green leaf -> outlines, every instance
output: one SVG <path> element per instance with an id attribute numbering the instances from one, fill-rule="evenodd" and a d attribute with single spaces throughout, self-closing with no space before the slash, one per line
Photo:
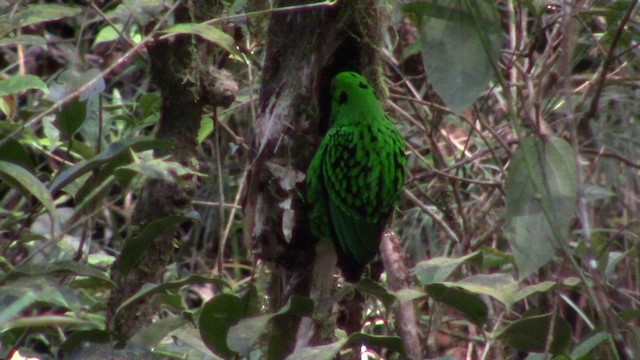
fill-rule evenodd
<path id="1" fill-rule="evenodd" d="M 32 45 L 41 47 L 46 50 L 48 49 L 47 41 L 44 37 L 35 35 L 19 35 L 15 36 L 10 36 L 0 40 L 0 46 L 15 45 Z"/>
<path id="2" fill-rule="evenodd" d="M 485 323 L 488 315 L 488 310 L 487 306 L 482 299 L 478 295 L 457 287 L 445 284 L 438 284 L 434 283 L 426 286 L 425 288 L 427 292 L 434 300 L 450 306 L 458 310 L 468 319 L 472 322 L 481 326 Z"/>
<path id="3" fill-rule="evenodd" d="M 564 352 L 569 348 L 571 341 L 571 327 L 563 318 L 556 314 L 555 322 L 553 330 L 553 334 L 549 335 L 552 318 L 552 314 L 545 314 L 534 316 L 515 321 L 500 331 L 496 338 L 505 342 L 510 346 L 519 351 L 528 352 L 544 352 L 547 339 L 551 339 L 549 350 L 554 355 L 560 354 Z"/>
<path id="4" fill-rule="evenodd" d="M 30 4 L 25 10 L 17 12 L 18 13 L 4 15 L 0 17 L 0 33 L 10 31 L 17 28 L 44 22 L 52 21 L 67 17 L 74 16 L 81 12 L 81 8 L 69 5 L 47 4 Z"/>
<path id="5" fill-rule="evenodd" d="M 121 313 L 124 308 L 135 302 L 155 294 L 174 289 L 178 289 L 184 286 L 192 284 L 214 284 L 221 287 L 230 288 L 230 284 L 223 279 L 210 277 L 202 275 L 189 275 L 187 277 L 173 281 L 166 281 L 163 283 L 157 285 L 153 284 L 146 284 L 135 294 L 126 300 L 116 309 L 115 316 Z"/>
<path id="6" fill-rule="evenodd" d="M 536 284 L 530 285 L 520 289 L 517 280 L 516 282 L 510 274 L 494 273 L 496 274 L 480 274 L 471 276 L 456 282 L 445 282 L 438 284 L 452 288 L 457 287 L 472 293 L 491 296 L 501 302 L 508 308 L 512 307 L 515 303 L 537 292 L 545 292 L 551 290 L 557 283 L 549 281 Z"/>
<path id="7" fill-rule="evenodd" d="M 587 339 L 583 341 L 577 346 L 573 350 L 570 354 L 572 360 L 579 360 L 588 359 L 588 356 L 597 346 L 606 341 L 610 338 L 610 334 L 606 332 L 598 332 Z"/>
<path id="8" fill-rule="evenodd" d="M 188 323 L 188 320 L 182 317 L 167 317 L 153 322 L 150 326 L 145 327 L 138 332 L 132 337 L 131 341 L 137 344 L 142 344 L 149 348 L 153 348 L 165 338 L 167 334 Z"/>
<path id="9" fill-rule="evenodd" d="M 393 293 L 396 298 L 399 304 L 402 304 L 408 301 L 411 301 L 422 298 L 427 296 L 428 295 L 424 292 L 412 289 L 403 289 Z"/>
<path id="10" fill-rule="evenodd" d="M 514 302 L 524 299 L 536 293 L 541 292 L 546 292 L 552 290 L 555 286 L 557 282 L 549 281 L 545 281 L 540 283 L 532 285 L 527 286 L 523 288 L 514 294 Z"/>
<path id="11" fill-rule="evenodd" d="M 226 339 L 227 344 L 231 350 L 237 353 L 247 355 L 257 346 L 260 338 L 268 334 L 268 327 L 269 321 L 276 317 L 283 316 L 305 316 L 309 315 L 313 312 L 314 306 L 313 300 L 294 295 L 285 306 L 276 313 L 241 320 L 238 324 L 231 327 L 228 332 Z"/>
<path id="12" fill-rule="evenodd" d="M 195 220 L 192 216 L 175 215 L 162 218 L 154 221 L 150 223 L 136 236 L 127 240 L 120 255 L 119 269 L 125 273 L 137 266 L 143 257 L 147 249 L 156 238 L 166 233 L 174 231 L 177 226 L 189 220 Z"/>
<path id="13" fill-rule="evenodd" d="M 215 355 L 207 346 L 204 342 L 202 336 L 199 332 L 199 329 L 195 327 L 190 323 L 170 332 L 164 339 L 173 339 L 170 342 L 165 340 L 161 342 L 153 348 L 155 354 L 163 354 L 163 358 L 176 359 L 211 360 L 217 360 L 222 358 Z"/>
<path id="14" fill-rule="evenodd" d="M 137 26 L 132 26 L 128 27 L 128 33 L 124 32 L 126 27 L 122 24 L 117 23 L 112 25 L 107 25 L 100 29 L 96 37 L 92 46 L 93 47 L 101 43 L 113 41 L 120 39 L 122 33 L 126 34 L 134 43 L 138 43 L 143 39 L 139 31 Z"/>
<path id="15" fill-rule="evenodd" d="M 108 275 L 104 272 L 96 268 L 86 264 L 74 261 L 66 260 L 49 263 L 39 264 L 27 264 L 19 266 L 11 270 L 7 275 L 6 280 L 13 280 L 25 276 L 39 276 L 62 275 L 68 275 L 92 277 L 109 283 L 112 283 Z"/>
<path id="16" fill-rule="evenodd" d="M 503 303 L 505 306 L 510 307 L 516 300 L 515 294 L 518 290 L 518 282 L 514 280 L 512 276 L 508 274 L 495 273 L 497 274 L 482 274 L 470 276 L 462 280 L 455 282 L 450 282 L 442 283 L 448 286 L 454 286 L 459 287 L 476 294 L 488 295 L 493 297 Z"/>
<path id="17" fill-rule="evenodd" d="M 90 357 L 80 356 L 82 357 L 77 357 L 82 350 L 78 350 L 87 348 L 82 346 L 87 343 L 91 343 L 93 348 L 98 344 L 104 344 L 110 342 L 113 336 L 109 331 L 97 329 L 90 330 L 75 330 L 69 334 L 60 346 L 59 353 L 60 358 L 74 358 L 78 359 L 82 358 L 86 359 L 90 359 Z M 109 349 L 113 349 L 111 345 Z M 75 357 L 70 355 L 73 353 Z"/>
<path id="18" fill-rule="evenodd" d="M 569 230 L 576 211 L 577 185 L 577 171 L 573 149 L 565 140 L 555 137 L 544 140 L 537 137 L 530 137 L 523 140 L 513 156 L 508 169 L 506 185 L 507 218 L 506 233 L 522 278 L 535 271 L 552 259 L 557 249 L 561 247 L 560 242 L 568 242 Z"/>
<path id="19" fill-rule="evenodd" d="M 53 327 L 76 326 L 86 326 L 95 327 L 95 325 L 88 320 L 77 318 L 73 316 L 63 316 L 51 315 L 47 316 L 39 315 L 40 316 L 25 317 L 21 317 L 3 324 L 0 328 L 0 333 L 9 329 L 29 328 L 40 327 Z"/>
<path id="20" fill-rule="evenodd" d="M 4 161 L 12 163 L 21 167 L 30 172 L 35 171 L 35 167 L 31 158 L 28 153 L 22 145 L 17 141 L 13 139 L 9 138 L 4 140 L 5 144 L 0 146 L 0 161 Z"/>
<path id="21" fill-rule="evenodd" d="M 331 360 L 335 358 L 343 347 L 348 346 L 354 346 L 365 345 L 369 347 L 383 347 L 404 355 L 405 353 L 403 344 L 400 338 L 396 336 L 379 336 L 360 333 L 354 333 L 347 338 L 339 340 L 330 344 L 300 349 L 287 356 L 286 360 Z"/>
<path id="22" fill-rule="evenodd" d="M 219 46 L 230 53 L 241 58 L 241 55 L 237 49 L 235 43 L 235 39 L 223 31 L 213 26 L 202 23 L 180 23 L 163 30 L 167 34 L 161 37 L 161 39 L 176 35 L 197 35 L 208 41 L 209 41 Z"/>
<path id="23" fill-rule="evenodd" d="M 500 16 L 494 4 L 488 1 L 454 0 L 434 0 L 429 2 L 417 1 L 406 4 L 403 8 L 419 31 L 423 61 L 429 80 L 444 102 L 453 112 L 460 114 L 470 106 L 487 87 L 490 80 L 494 77 L 501 50 L 502 32 Z"/>
<path id="24" fill-rule="evenodd" d="M 488 246 L 481 246 L 479 249 L 482 255 L 482 261 L 481 270 L 487 270 L 496 268 L 500 268 L 505 265 L 510 265 L 514 263 L 514 258 L 511 252 L 505 252 L 495 248 Z"/>
<path id="25" fill-rule="evenodd" d="M 210 117 L 203 117 L 201 121 L 199 130 L 198 135 L 198 143 L 201 143 L 214 132 L 214 123 L 212 118 Z"/>
<path id="26" fill-rule="evenodd" d="M 361 345 L 365 345 L 369 347 L 383 347 L 389 349 L 398 353 L 402 355 L 404 354 L 404 347 L 400 337 L 396 336 L 383 336 L 373 335 L 362 333 L 354 333 L 348 337 L 347 345 L 352 345 L 356 346 Z"/>
<path id="27" fill-rule="evenodd" d="M 85 121 L 87 113 L 87 102 L 78 100 L 69 103 L 63 106 L 56 116 L 55 126 L 69 138 L 73 137 Z"/>
<path id="28" fill-rule="evenodd" d="M 0 303 L 3 304 L 0 308 L 0 329 L 10 320 L 24 315 L 23 311 L 36 303 L 59 307 L 62 308 L 79 310 L 79 301 L 77 295 L 68 288 L 58 284 L 59 280 L 43 277 L 32 277 L 6 282 L 0 287 Z"/>
<path id="29" fill-rule="evenodd" d="M 51 215 L 52 219 L 56 219 L 56 212 L 54 203 L 51 194 L 44 185 L 34 176 L 30 172 L 19 166 L 5 161 L 0 161 L 0 179 L 7 183 L 10 186 L 19 189 L 24 196 L 34 195 L 45 207 Z"/>
<path id="30" fill-rule="evenodd" d="M 0 80 L 0 96 L 11 94 L 17 94 L 27 90 L 34 89 L 42 91 L 46 94 L 50 92 L 46 84 L 38 77 L 33 75 L 28 74 L 26 75 L 19 75 Z"/>
<path id="31" fill-rule="evenodd" d="M 357 285 L 355 288 L 359 292 L 373 296 L 377 298 L 387 307 L 391 306 L 392 303 L 396 300 L 394 295 L 385 288 L 380 283 L 376 282 L 369 278 L 363 278 Z"/>
<path id="32" fill-rule="evenodd" d="M 162 140 L 155 140 L 149 137 L 144 138 L 128 138 L 112 144 L 105 150 L 90 160 L 80 162 L 71 167 L 60 172 L 53 181 L 50 186 L 51 193 L 55 193 L 74 180 L 91 171 L 128 152 L 130 148 L 136 151 L 144 151 L 154 149 L 169 149 L 173 146 L 171 142 Z"/>
<path id="33" fill-rule="evenodd" d="M 481 253 L 477 251 L 456 259 L 441 257 L 432 258 L 426 261 L 421 261 L 414 267 L 413 272 L 422 287 L 432 283 L 436 283 L 445 281 L 459 266 L 469 260 L 471 260 Z"/>
<path id="34" fill-rule="evenodd" d="M 242 319 L 244 312 L 244 303 L 237 296 L 229 294 L 221 294 L 208 301 L 203 307 L 199 321 L 199 328 L 201 336 L 204 342 L 211 351 L 220 356 L 227 359 L 232 357 L 236 354 L 227 344 L 226 340 L 231 326 L 235 325 Z"/>
<path id="35" fill-rule="evenodd" d="M 345 345 L 349 339 L 342 339 L 335 342 L 325 345 L 318 346 L 312 347 L 308 347 L 298 350 L 286 357 L 286 360 L 333 360 L 339 352 Z"/>

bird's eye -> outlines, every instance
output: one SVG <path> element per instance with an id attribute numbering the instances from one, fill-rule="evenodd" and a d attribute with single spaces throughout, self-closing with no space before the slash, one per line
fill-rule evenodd
<path id="1" fill-rule="evenodd" d="M 348 100 L 348 96 L 347 92 L 343 91 L 341 91 L 338 98 L 338 104 L 343 105 L 341 104 L 345 104 Z"/>

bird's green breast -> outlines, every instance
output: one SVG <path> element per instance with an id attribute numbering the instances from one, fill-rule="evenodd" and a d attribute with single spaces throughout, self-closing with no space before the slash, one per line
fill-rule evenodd
<path id="1" fill-rule="evenodd" d="M 386 116 L 367 80 L 357 73 L 344 72 L 337 75 L 332 82 L 332 100 L 331 125 L 311 163 L 308 173 L 308 192 L 307 197 L 313 208 L 310 218 L 316 234 L 320 236 L 330 236 L 341 249 L 352 261 L 343 262 L 355 274 L 347 274 L 352 280 L 357 279 L 364 266 L 376 256 L 381 236 L 394 204 L 403 185 L 406 161 L 404 140 L 394 125 Z"/>

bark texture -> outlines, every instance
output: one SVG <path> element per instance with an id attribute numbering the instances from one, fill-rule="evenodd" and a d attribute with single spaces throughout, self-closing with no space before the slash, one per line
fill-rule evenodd
<path id="1" fill-rule="evenodd" d="M 215 66 L 221 55 L 220 49 L 197 38 L 189 36 L 181 36 L 163 40 L 157 40 L 146 47 L 151 61 L 151 74 L 153 82 L 160 90 L 162 97 L 161 113 L 156 138 L 173 141 L 174 149 L 167 151 L 157 151 L 158 156 L 171 155 L 171 159 L 187 166 L 192 165 L 198 152 L 197 137 L 204 105 L 227 106 L 234 100 L 237 86 L 229 74 Z M 132 304 L 125 308 L 116 316 L 116 309 L 126 300 L 136 293 L 146 283 L 156 284 L 161 282 L 166 266 L 172 261 L 175 226 L 153 240 L 137 268 L 122 272 L 119 265 L 122 259 L 118 258 L 112 269 L 112 278 L 115 284 L 109 300 L 107 312 L 110 326 L 121 339 L 127 340 L 142 327 L 149 325 L 157 310 L 157 301 L 153 298 Z M 175 179 L 177 181 L 149 180 L 142 191 L 135 208 L 129 238 L 133 238 L 151 222 L 173 215 L 183 215 L 191 209 L 191 202 L 197 184 L 195 179 Z M 218 16 L 222 10 L 222 1 L 193 0 L 186 6 L 177 7 L 175 14 L 176 22 L 194 22 L 207 20 Z"/>
<path id="2" fill-rule="evenodd" d="M 252 167 L 245 204 L 245 240 L 253 245 L 256 257 L 273 264 L 270 294 L 273 311 L 281 308 L 292 294 L 312 296 L 317 301 L 330 295 L 335 269 L 335 256 L 333 247 L 320 244 L 311 235 L 305 218 L 307 211 L 302 195 L 305 191 L 305 175 L 310 161 L 328 125 L 329 111 L 329 85 L 333 76 L 342 70 L 354 70 L 363 73 L 377 84 L 380 80 L 380 59 L 377 48 L 381 38 L 381 3 L 375 0 L 342 1 L 333 6 L 315 7 L 273 12 L 269 28 L 267 50 L 260 93 L 258 119 L 254 127 L 255 137 L 252 148 Z M 324 340 L 317 328 L 307 320 L 299 332 L 297 322 L 289 321 L 275 325 L 276 331 L 299 335 L 298 343 L 293 337 L 288 349 L 282 349 L 285 353 L 297 348 L 318 343 Z M 283 1 L 275 1 L 274 8 L 305 4 L 313 1 Z"/>

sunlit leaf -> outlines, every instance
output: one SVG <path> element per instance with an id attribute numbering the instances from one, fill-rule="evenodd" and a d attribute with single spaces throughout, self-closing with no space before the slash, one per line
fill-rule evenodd
<path id="1" fill-rule="evenodd" d="M 210 117 L 203 117 L 201 121 L 200 126 L 198 133 L 198 143 L 201 143 L 213 133 L 214 129 L 214 123 L 212 118 Z"/>
<path id="2" fill-rule="evenodd" d="M 92 266 L 76 261 L 64 260 L 66 261 L 57 261 L 49 263 L 37 264 L 25 264 L 12 269 L 12 271 L 7 274 L 7 279 L 12 280 L 24 276 L 36 276 L 59 275 L 68 275 L 92 277 L 107 282 L 111 282 L 109 276 L 104 272 Z"/>

